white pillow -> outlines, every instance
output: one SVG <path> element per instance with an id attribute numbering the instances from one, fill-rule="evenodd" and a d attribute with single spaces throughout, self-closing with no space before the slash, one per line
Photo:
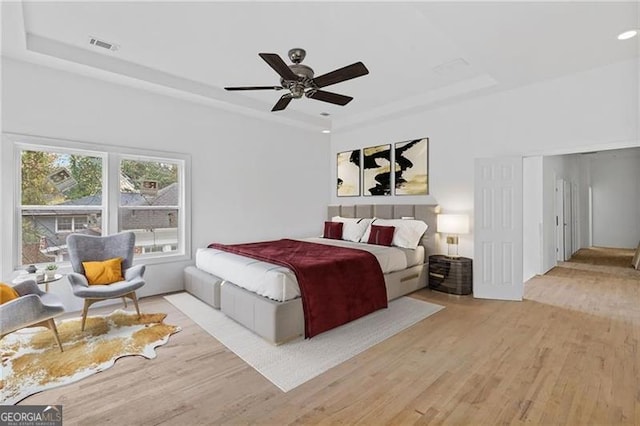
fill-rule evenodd
<path id="1" fill-rule="evenodd" d="M 403 248 L 416 249 L 419 243 L 421 238 L 429 226 L 424 222 L 419 220 L 399 219 L 380 219 L 374 218 L 360 239 L 361 242 L 368 242 L 369 237 L 371 230 L 371 225 L 386 226 L 393 226 L 395 227 L 392 245 Z"/>
<path id="2" fill-rule="evenodd" d="M 359 242 L 361 237 L 367 229 L 372 219 L 360 218 L 347 218 L 336 216 L 332 218 L 332 222 L 342 222 L 343 226 L 342 239 L 345 240 L 355 242 Z"/>

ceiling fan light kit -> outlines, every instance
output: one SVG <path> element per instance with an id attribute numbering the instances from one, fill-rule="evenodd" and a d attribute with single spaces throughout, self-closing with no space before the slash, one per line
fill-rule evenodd
<path id="1" fill-rule="evenodd" d="M 288 66 L 277 53 L 259 53 L 260 57 L 275 71 L 280 75 L 280 86 L 259 86 L 225 87 L 225 90 L 232 91 L 255 90 L 289 90 L 278 101 L 270 111 L 279 111 L 286 108 L 292 99 L 298 99 L 304 96 L 308 98 L 343 106 L 350 102 L 354 98 L 347 96 L 322 90 L 321 88 L 368 74 L 368 70 L 362 62 L 358 62 L 314 78 L 314 72 L 311 67 L 301 64 L 307 54 L 303 48 L 294 48 L 288 51 L 288 56 L 292 64 Z"/>

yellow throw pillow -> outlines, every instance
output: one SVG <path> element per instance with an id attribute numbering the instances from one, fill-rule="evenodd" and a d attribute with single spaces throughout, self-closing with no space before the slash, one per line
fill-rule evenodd
<path id="1" fill-rule="evenodd" d="M 20 296 L 14 288 L 6 284 L 2 283 L 0 283 L 0 304 L 3 304 L 19 297 L 21 297 Z"/>
<path id="2" fill-rule="evenodd" d="M 109 284 L 123 280 L 121 264 L 123 259 L 120 257 L 111 259 L 103 261 L 82 262 L 89 285 L 102 285 Z"/>

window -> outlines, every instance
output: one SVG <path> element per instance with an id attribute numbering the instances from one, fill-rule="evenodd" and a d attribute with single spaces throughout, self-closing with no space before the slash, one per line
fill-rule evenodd
<path id="1" fill-rule="evenodd" d="M 88 216 L 85 215 L 81 216 L 56 216 L 56 232 L 60 233 L 62 232 L 66 232 L 81 231 L 87 228 L 88 222 Z"/>
<path id="2" fill-rule="evenodd" d="M 71 231 L 73 230 L 73 221 L 72 217 L 56 217 L 56 232 Z"/>
<path id="3" fill-rule="evenodd" d="M 92 235 L 103 235 L 103 225 L 96 219 L 103 216 L 103 173 L 105 156 L 98 153 L 91 153 L 47 147 L 39 148 L 25 146 L 18 149 L 20 173 L 20 201 L 21 241 L 19 265 L 59 262 L 66 260 L 66 237 L 72 232 L 80 232 Z M 88 216 L 94 216 L 96 220 L 90 228 Z"/>
<path id="4" fill-rule="evenodd" d="M 14 268 L 21 268 L 25 265 L 67 261 L 66 237 L 72 233 L 81 233 L 91 235 L 106 235 L 129 230 L 136 234 L 135 258 L 146 258 L 145 263 L 169 256 L 188 257 L 188 241 L 185 187 L 188 157 L 184 155 L 150 152 L 141 153 L 127 148 L 111 148 L 107 150 L 97 150 L 88 144 L 16 135 L 5 135 L 12 143 L 15 155 L 15 186 L 18 192 L 16 210 L 18 214 L 12 215 L 6 210 L 2 213 L 11 217 L 17 245 L 12 263 Z M 1 205 L 11 200 L 13 195 L 2 193 L 0 197 Z M 6 152 L 2 152 L 3 166 L 8 164 Z"/>
<path id="5" fill-rule="evenodd" d="M 120 175 L 127 178 L 127 191 L 122 191 L 120 195 L 119 214 L 119 231 L 132 231 L 136 233 L 136 247 L 138 253 L 169 253 L 178 250 L 178 228 L 180 188 L 178 176 L 179 168 L 177 163 L 170 161 L 150 161 L 123 158 L 120 163 Z"/>

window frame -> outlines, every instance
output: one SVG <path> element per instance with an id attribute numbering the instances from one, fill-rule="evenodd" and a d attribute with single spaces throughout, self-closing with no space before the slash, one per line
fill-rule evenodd
<path id="1" fill-rule="evenodd" d="M 0 149 L 0 183 L 3 188 L 14 188 L 12 192 L 0 191 L 0 217 L 4 223 L 9 225 L 0 236 L 0 245 L 11 248 L 0 251 L 0 278 L 10 271 L 23 270 L 22 259 L 22 216 L 23 207 L 21 197 L 21 158 L 20 153 L 24 150 L 43 150 L 101 157 L 103 162 L 102 177 L 102 206 L 90 206 L 94 210 L 101 210 L 103 235 L 111 235 L 118 232 L 118 225 L 120 194 L 119 176 L 121 160 L 126 159 L 145 161 L 164 161 L 178 165 L 179 201 L 175 208 L 178 212 L 178 250 L 166 253 L 135 254 L 133 264 L 151 264 L 191 260 L 191 250 L 190 195 L 191 188 L 190 169 L 190 158 L 188 154 L 85 142 L 13 133 L 3 133 Z M 69 262 L 59 262 L 62 269 L 70 268 Z"/>
<path id="2" fill-rule="evenodd" d="M 181 205 L 182 187 L 180 187 L 180 196 L 175 206 L 161 205 L 120 205 L 120 193 L 116 198 L 116 202 L 119 216 L 120 211 L 130 211 L 135 212 L 140 211 L 171 210 L 169 211 L 178 210 L 178 226 L 180 223 L 180 219 L 182 207 Z M 162 157 L 143 155 L 145 156 L 125 154 L 121 154 L 116 159 L 119 171 L 121 170 L 123 161 L 152 162 L 160 162 L 173 164 L 178 167 L 178 183 L 180 186 L 182 177 L 181 172 L 182 166 L 178 161 L 166 157 Z M 154 256 L 158 256 L 157 252 L 162 256 L 166 256 L 163 251 L 143 251 L 142 253 L 137 255 L 145 258 Z M 180 238 L 178 235 L 178 240 L 177 247 L 180 248 Z M 179 252 L 179 250 L 168 252 L 169 253 Z"/>

